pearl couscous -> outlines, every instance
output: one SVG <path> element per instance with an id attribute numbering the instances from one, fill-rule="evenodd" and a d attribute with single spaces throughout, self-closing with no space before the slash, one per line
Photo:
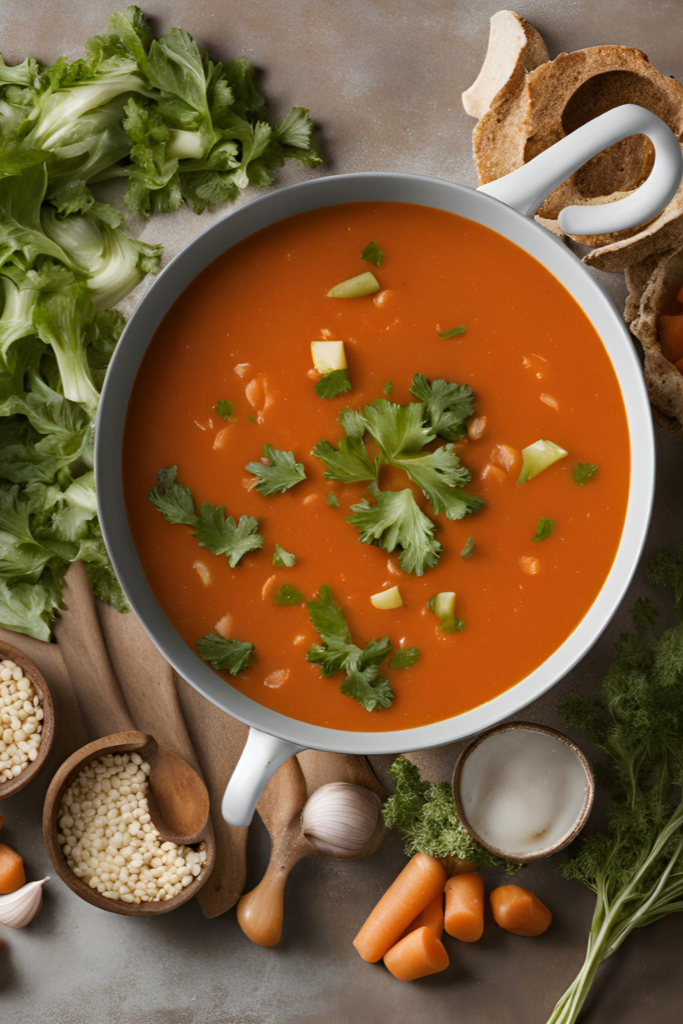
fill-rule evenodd
<path id="1" fill-rule="evenodd" d="M 43 713 L 40 698 L 31 681 L 17 664 L 8 659 L 0 661 L 0 783 L 16 778 L 36 759 L 41 741 Z"/>
<path id="2" fill-rule="evenodd" d="M 150 767 L 136 752 L 106 755 L 93 761 L 81 771 L 63 796 L 58 817 L 58 839 L 67 862 L 74 874 L 105 897 L 127 903 L 165 902 L 177 895 L 199 875 L 206 860 L 206 849 L 203 843 L 196 849 L 162 840 L 151 820 L 147 796 Z"/>

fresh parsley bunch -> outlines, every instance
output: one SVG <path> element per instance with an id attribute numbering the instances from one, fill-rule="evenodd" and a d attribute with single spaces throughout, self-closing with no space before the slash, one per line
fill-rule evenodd
<path id="1" fill-rule="evenodd" d="M 548 1024 L 571 1024 L 578 1018 L 600 963 L 615 952 L 631 932 L 683 908 L 683 545 L 662 551 L 647 569 L 650 582 L 669 587 L 673 592 L 676 624 L 659 632 L 656 628 L 659 608 L 647 598 L 638 599 L 632 611 L 633 629 L 617 640 L 613 662 L 597 696 L 590 698 L 572 696 L 562 707 L 566 719 L 604 752 L 596 771 L 610 803 L 608 830 L 581 839 L 576 854 L 560 868 L 566 878 L 579 880 L 597 895 L 585 960 L 574 982 L 558 1002 Z"/>

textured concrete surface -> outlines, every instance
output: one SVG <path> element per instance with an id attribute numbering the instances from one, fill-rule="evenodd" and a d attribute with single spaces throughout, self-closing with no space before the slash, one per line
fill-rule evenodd
<path id="1" fill-rule="evenodd" d="M 83 904 L 56 879 L 50 884 L 42 914 L 30 928 L 16 933 L 3 929 L 0 957 L 0 1021 L 34 1024 L 295 1024 L 326 1020 L 331 1024 L 430 1021 L 434 1024 L 542 1024 L 579 965 L 591 911 L 591 896 L 577 884 L 560 880 L 551 861 L 526 870 L 524 882 L 545 898 L 557 916 L 552 930 L 540 941 L 519 939 L 490 928 L 479 945 L 454 949 L 451 971 L 413 986 L 400 986 L 380 967 L 362 964 L 349 944 L 358 925 L 403 862 L 399 844 L 389 840 L 374 857 L 347 865 L 316 858 L 297 865 L 287 892 L 285 934 L 280 948 L 266 951 L 252 946 L 240 932 L 233 913 L 206 922 L 194 903 L 157 920 L 121 918 Z M 293 103 L 309 106 L 321 127 L 325 167 L 320 173 L 393 169 L 475 183 L 470 154 L 471 121 L 461 109 L 459 94 L 474 78 L 485 52 L 488 18 L 499 6 L 492 0 L 468 5 L 457 0 L 234 0 L 222 3 L 153 0 L 144 7 L 160 29 L 182 24 L 217 58 L 246 54 L 263 72 L 261 83 L 277 117 Z M 599 43 L 624 43 L 642 48 L 663 72 L 683 76 L 676 4 L 614 0 L 608 5 L 589 0 L 529 0 L 518 10 L 542 31 L 552 54 Z M 662 1024 L 680 1022 L 683 993 L 680 970 L 681 920 L 671 918 L 635 935 L 602 971 L 584 1018 L 586 1024 L 635 1024 L 652 1015 Z M 30 53 L 48 62 L 61 54 L 77 57 L 83 41 L 102 28 L 110 0 L 5 0 L 0 8 L 0 47 L 9 63 Z M 42 778 L 2 807 L 7 823 L 2 837 L 24 852 L 30 877 L 41 877 L 50 870 L 40 835 L 40 815 L 47 778 Z M 659 479 L 649 549 L 680 539 L 682 449 L 658 431 Z M 558 726 L 557 702 L 568 690 L 592 688 L 607 667 L 612 643 L 641 584 L 637 583 L 601 642 L 572 674 L 524 716 Z M 146 238 L 164 242 L 169 257 L 218 214 L 197 218 L 188 211 L 135 228 Z M 267 838 L 258 824 L 250 837 L 250 880 L 260 878 L 267 856 Z M 619 304 L 624 289 L 620 278 L 600 277 Z M 279 185 L 305 176 L 298 167 L 280 175 Z M 453 749 L 443 750 L 444 773 L 453 765 Z"/>

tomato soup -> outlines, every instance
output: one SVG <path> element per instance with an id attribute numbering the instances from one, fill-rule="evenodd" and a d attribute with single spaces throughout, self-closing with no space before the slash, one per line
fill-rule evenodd
<path id="1" fill-rule="evenodd" d="M 194 279 L 173 305 L 147 349 L 130 398 L 123 450 L 124 491 L 133 538 L 150 586 L 175 629 L 195 651 L 204 636 L 239 641 L 236 675 L 219 670 L 227 685 L 285 715 L 324 727 L 362 731 L 407 729 L 451 717 L 488 702 L 530 674 L 566 640 L 590 608 L 610 571 L 622 532 L 628 496 L 630 455 L 626 416 L 614 369 L 592 325 L 565 288 L 533 258 L 492 231 L 455 215 L 414 204 L 354 203 L 301 214 L 262 230 L 230 249 Z M 439 447 L 445 462 L 457 455 L 473 477 L 464 487 L 484 507 L 450 520 L 398 464 L 381 464 L 374 480 L 326 480 L 326 463 L 311 453 L 323 438 L 338 450 L 345 433 L 337 417 L 380 400 L 405 407 L 418 401 L 410 389 L 416 375 L 472 387 L 474 408 L 454 443 L 418 422 L 425 444 L 418 453 L 414 443 L 406 459 L 427 458 Z M 400 568 L 401 543 L 386 551 L 347 521 L 361 504 L 372 519 L 382 493 L 405 491 L 405 501 L 431 532 L 432 565 L 419 574 Z M 319 396 L 310 345 L 314 340 L 343 340 L 351 389 L 330 399 Z M 204 502 L 214 505 L 220 535 L 227 515 L 235 518 L 228 532 L 262 547 L 218 555 L 192 526 Z M 340 690 L 348 673 L 348 643 L 361 651 L 362 685 L 380 685 L 393 696 L 372 711 Z M 323 587 L 341 616 L 341 654 L 326 647 L 307 607 Z M 186 511 L 165 517 L 148 497 L 161 468 L 176 466 Z M 554 442 L 566 455 L 520 486 L 521 452 L 541 439 Z M 287 490 L 267 495 L 248 463 L 273 468 L 276 452 L 284 453 Z M 372 272 L 381 290 L 350 299 L 327 296 L 335 284 Z M 385 637 L 393 651 L 374 669 L 369 642 Z M 372 466 L 381 448 L 362 425 L 356 432 Z M 451 601 L 450 628 L 428 603 L 438 593 Z M 375 607 L 370 598 L 398 586 L 399 607 Z M 319 664 L 306 659 L 323 645 Z M 411 650 L 398 669 L 395 653 Z M 391 548 L 390 531 L 377 538 Z"/>

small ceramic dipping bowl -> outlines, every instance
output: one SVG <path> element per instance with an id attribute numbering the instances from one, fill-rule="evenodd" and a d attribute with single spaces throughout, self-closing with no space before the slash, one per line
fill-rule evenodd
<path id="1" fill-rule="evenodd" d="M 594 802 L 595 783 L 588 761 L 579 747 L 565 735 L 545 726 L 524 722 L 510 722 L 481 733 L 462 752 L 456 764 L 453 783 L 455 801 L 463 826 L 474 840 L 494 854 L 507 860 L 522 863 L 547 857 L 563 849 L 578 836 L 589 816 Z"/>
<path id="2" fill-rule="evenodd" d="M 39 698 L 43 712 L 41 739 L 36 758 L 26 766 L 22 772 L 16 777 L 0 782 L 0 801 L 13 795 L 25 787 L 39 773 L 47 758 L 53 743 L 55 718 L 52 698 L 46 681 L 34 663 L 18 649 L 8 643 L 0 642 L 0 661 L 9 660 L 17 665 L 31 682 Z"/>

